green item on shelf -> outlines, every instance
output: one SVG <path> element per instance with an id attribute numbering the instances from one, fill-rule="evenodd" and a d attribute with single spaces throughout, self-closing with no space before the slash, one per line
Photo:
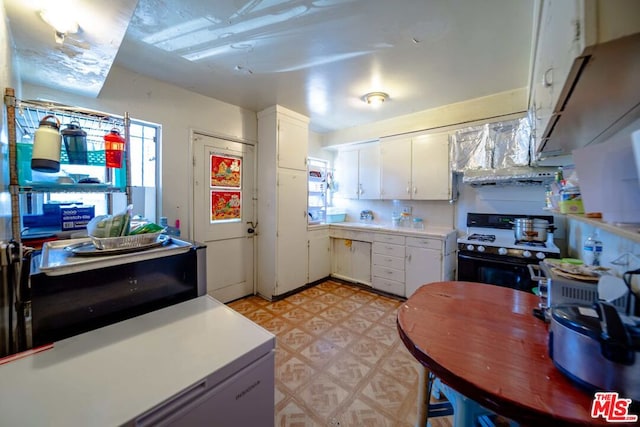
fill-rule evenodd
<path id="1" fill-rule="evenodd" d="M 133 229 L 130 231 L 130 235 L 134 235 L 152 233 L 156 233 L 164 230 L 164 227 L 161 226 L 152 222 L 149 222 Z"/>
<path id="2" fill-rule="evenodd" d="M 583 263 L 583 261 L 579 259 L 571 258 L 563 258 L 562 257 L 561 262 L 576 265 L 582 265 Z"/>

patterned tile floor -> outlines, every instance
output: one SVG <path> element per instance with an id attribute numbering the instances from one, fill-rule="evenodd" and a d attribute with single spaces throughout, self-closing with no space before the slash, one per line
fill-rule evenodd
<path id="1" fill-rule="evenodd" d="M 270 302 L 254 295 L 228 304 L 232 308 L 259 324 L 277 336 L 276 356 L 275 425 L 279 427 L 343 427 L 414 426 L 417 414 L 417 382 L 419 365 L 405 348 L 399 337 L 396 327 L 396 312 L 402 301 L 372 293 L 360 287 L 329 280 L 276 302 Z M 451 417 L 442 417 L 430 420 L 433 427 L 451 427 Z"/>

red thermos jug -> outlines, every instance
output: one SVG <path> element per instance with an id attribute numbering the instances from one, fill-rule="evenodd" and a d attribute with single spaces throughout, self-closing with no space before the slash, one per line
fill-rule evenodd
<path id="1" fill-rule="evenodd" d="M 125 149 L 125 139 L 122 137 L 117 129 L 113 129 L 104 136 L 105 146 L 106 166 L 114 168 L 122 168 L 122 156 Z"/>

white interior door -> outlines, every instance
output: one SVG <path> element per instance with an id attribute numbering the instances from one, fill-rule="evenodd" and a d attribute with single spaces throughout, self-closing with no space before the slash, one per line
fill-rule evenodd
<path id="1" fill-rule="evenodd" d="M 194 240 L 207 245 L 207 290 L 210 295 L 224 303 L 253 293 L 254 279 L 254 237 L 252 223 L 255 223 L 255 181 L 255 149 L 253 145 L 229 141 L 201 134 L 194 134 L 193 141 L 194 165 L 193 195 L 194 199 Z"/>

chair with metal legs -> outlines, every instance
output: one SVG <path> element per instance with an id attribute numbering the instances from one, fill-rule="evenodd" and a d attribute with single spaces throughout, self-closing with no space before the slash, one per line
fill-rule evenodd
<path id="1" fill-rule="evenodd" d="M 444 416 L 453 416 L 453 427 L 466 427 L 470 426 L 491 427 L 496 427 L 492 419 L 495 414 L 474 401 L 459 393 L 442 383 L 434 374 L 423 367 L 419 374 L 418 419 L 415 427 L 420 427 L 429 426 L 429 419 Z M 433 395 L 438 399 L 442 394 L 448 400 L 444 402 L 431 403 L 431 397 Z M 518 423 L 510 422 L 510 427 L 516 427 Z"/>
<path id="2" fill-rule="evenodd" d="M 431 393 L 438 399 L 442 393 L 450 403 L 453 409 L 453 427 L 465 427 L 469 426 L 490 427 L 496 427 L 494 421 L 496 414 L 482 406 L 473 400 L 454 390 L 441 382 L 439 378 L 434 378 Z M 516 427 L 519 425 L 513 421 L 509 421 L 510 427 Z"/>

